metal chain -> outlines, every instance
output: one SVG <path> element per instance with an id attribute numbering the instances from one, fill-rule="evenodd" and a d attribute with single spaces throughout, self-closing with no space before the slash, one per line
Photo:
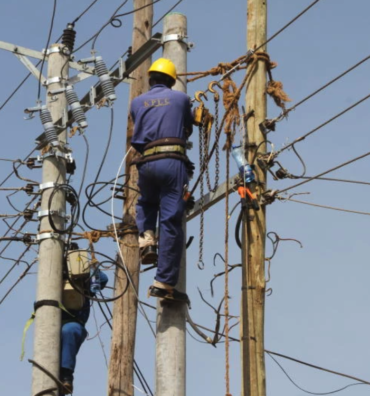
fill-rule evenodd
<path id="1" fill-rule="evenodd" d="M 202 270 L 204 269 L 203 254 L 204 229 L 204 175 L 203 168 L 205 164 L 204 149 L 204 135 L 202 126 L 199 126 L 199 160 L 201 173 L 200 182 L 200 224 L 199 247 L 199 255 L 197 267 Z"/>
<path id="2" fill-rule="evenodd" d="M 219 137 L 217 137 L 218 128 L 219 124 L 219 101 L 215 99 L 215 131 L 216 135 L 215 144 L 215 178 L 214 187 L 212 188 L 210 179 L 209 168 L 208 164 L 205 171 L 208 190 L 213 193 L 218 188 L 219 182 L 220 163 L 219 154 Z M 204 139 L 203 146 L 204 158 L 208 158 L 208 148 L 206 144 L 206 135 L 204 132 Z"/>

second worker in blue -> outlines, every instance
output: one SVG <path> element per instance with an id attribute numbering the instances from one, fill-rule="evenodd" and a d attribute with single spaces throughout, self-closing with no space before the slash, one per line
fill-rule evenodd
<path id="1" fill-rule="evenodd" d="M 148 291 L 151 296 L 179 301 L 188 302 L 187 295 L 175 289 L 179 276 L 180 266 L 184 240 L 182 225 L 186 204 L 183 198 L 188 185 L 188 174 L 193 165 L 186 156 L 186 141 L 192 132 L 193 118 L 190 99 L 185 93 L 170 89 L 176 82 L 176 70 L 174 65 L 169 59 L 161 58 L 154 62 L 148 71 L 150 90 L 132 100 L 130 113 L 134 124 L 134 133 L 130 144 L 142 155 L 132 162 L 137 166 L 139 177 L 138 183 L 141 195 L 137 204 L 137 225 L 139 232 L 139 242 L 142 264 L 149 264 L 158 260 L 158 265 L 154 283 Z M 156 236 L 157 220 L 159 225 L 158 258 L 156 250 L 157 240 Z"/>

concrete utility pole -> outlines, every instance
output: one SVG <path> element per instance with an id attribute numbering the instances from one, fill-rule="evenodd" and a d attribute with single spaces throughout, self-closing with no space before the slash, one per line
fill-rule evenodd
<path id="1" fill-rule="evenodd" d="M 130 285 L 123 297 L 114 303 L 113 316 L 113 326 L 108 383 L 108 396 L 134 396 L 133 364 L 134 358 L 138 300 L 135 292 Z M 134 14 L 132 45 L 132 52 L 134 53 L 149 40 L 152 34 L 153 12 L 152 0 L 134 0 L 134 9 L 146 7 Z M 121 240 L 121 251 L 137 292 L 139 288 L 139 272 L 140 268 L 137 232 L 125 234 Z M 136 203 L 139 195 L 135 192 L 137 188 L 138 174 L 135 166 L 129 167 L 135 152 L 134 149 L 126 159 L 126 170 L 129 174 L 129 181 L 128 186 L 135 189 L 126 189 L 126 198 L 124 206 L 124 225 L 130 224 L 136 227 Z M 149 89 L 147 72 L 151 64 L 150 56 L 132 74 L 133 79 L 131 84 L 129 104 L 136 97 Z M 115 288 L 116 295 L 121 294 L 126 286 L 126 278 L 120 270 L 116 275 Z M 129 116 L 128 121 L 126 143 L 126 152 L 130 149 L 133 132 L 133 124 Z"/>
<path id="2" fill-rule="evenodd" d="M 157 306 L 157 326 L 156 349 L 156 395 L 165 396 L 185 396 L 186 392 L 186 328 L 185 313 L 187 308 L 185 304 L 167 303 L 158 301 Z M 180 34 L 182 38 L 187 36 L 187 21 L 186 16 L 178 13 L 171 13 L 166 16 L 164 20 L 164 29 L 163 34 L 164 46 L 163 57 L 172 60 L 176 67 L 178 73 L 186 73 L 187 69 L 187 44 L 182 41 L 174 40 L 170 35 Z M 184 240 L 180 276 L 177 289 L 186 293 L 186 231 Z M 187 90 L 186 77 L 180 77 L 172 89 L 184 92 Z M 186 221 L 184 217 L 183 226 L 184 232 L 186 229 Z"/>
<path id="3" fill-rule="evenodd" d="M 242 396 L 266 396 L 264 350 L 264 312 L 265 290 L 265 241 L 266 227 L 265 208 L 263 207 L 257 212 L 250 209 L 248 215 L 245 215 L 243 222 L 242 256 L 243 270 L 241 344 L 243 377 Z M 266 68 L 265 63 L 261 61 L 258 65 L 257 69 L 252 78 L 246 96 L 246 104 L 247 112 L 254 109 L 254 116 L 249 119 L 247 124 L 249 141 L 252 145 L 249 149 L 249 161 L 251 160 L 257 146 L 260 153 L 266 153 L 266 145 L 260 143 L 266 140 L 259 128 L 259 124 L 266 119 Z M 254 49 L 266 41 L 267 29 L 267 0 L 247 0 L 247 49 Z M 258 178 L 261 184 L 256 187 L 256 193 L 261 194 L 266 188 L 266 173 L 257 168 Z M 261 47 L 261 51 L 266 49 Z"/>
<path id="4" fill-rule="evenodd" d="M 47 238 L 40 241 L 39 254 L 39 261 L 37 285 L 37 302 L 45 300 L 61 302 L 62 290 L 62 271 L 64 252 L 64 242 L 60 239 L 48 237 L 51 228 L 47 215 L 41 217 L 40 230 L 40 236 Z M 60 342 L 61 324 L 61 309 L 48 305 L 44 305 L 36 310 L 34 345 L 34 360 L 48 370 L 59 379 Z M 51 182 L 61 184 L 65 183 L 66 173 L 66 160 L 59 157 L 51 156 L 43 159 L 43 184 Z M 62 44 L 55 44 L 51 46 L 52 50 L 48 57 L 48 79 L 60 77 L 67 79 L 69 70 L 68 57 L 61 52 Z M 57 388 L 55 382 L 45 373 L 34 367 L 33 372 L 32 396 L 51 388 Z M 60 94 L 57 101 L 51 101 L 47 95 L 47 105 L 54 122 L 67 113 L 67 102 L 64 94 Z M 59 191 L 55 195 L 52 202 L 51 210 L 66 213 L 65 195 L 63 191 Z M 44 189 L 42 193 L 41 210 L 45 212 L 48 208 L 49 198 L 53 190 L 52 186 Z M 53 221 L 58 228 L 64 228 L 65 222 L 63 218 L 53 214 Z M 62 84 L 59 82 L 48 85 L 48 91 L 62 88 Z M 67 138 L 66 129 L 59 136 L 59 142 L 63 145 Z M 58 395 L 58 391 L 48 392 L 48 395 Z"/>

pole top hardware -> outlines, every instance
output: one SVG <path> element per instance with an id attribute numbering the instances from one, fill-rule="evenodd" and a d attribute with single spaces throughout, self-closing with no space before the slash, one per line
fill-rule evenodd
<path id="1" fill-rule="evenodd" d="M 37 234 L 35 239 L 34 242 L 35 243 L 39 243 L 44 240 L 47 239 L 52 239 L 61 240 L 62 242 L 67 243 L 68 237 L 67 235 L 62 235 L 58 233 L 48 232 L 47 233 Z"/>
<path id="2" fill-rule="evenodd" d="M 178 41 L 183 43 L 187 45 L 187 51 L 190 52 L 195 46 L 196 45 L 192 42 L 187 41 L 188 37 L 182 34 L 170 34 L 168 35 L 164 35 L 161 40 L 162 44 L 164 44 L 170 41 Z"/>
<path id="3" fill-rule="evenodd" d="M 57 187 L 60 184 L 53 182 L 45 182 L 47 183 L 40 184 L 39 187 L 39 191 L 42 192 L 44 190 L 51 188 Z"/>
<path id="4" fill-rule="evenodd" d="M 45 217 L 51 215 L 55 215 L 66 220 L 64 221 L 67 222 L 70 220 L 71 216 L 66 214 L 64 211 L 58 210 L 41 210 L 43 211 L 38 211 L 38 213 L 37 217 L 40 218 Z"/>
<path id="5" fill-rule="evenodd" d="M 42 155 L 37 156 L 37 160 L 38 162 L 42 162 L 45 158 L 52 157 L 62 158 L 66 160 L 69 163 L 73 163 L 73 158 L 71 153 L 64 153 L 58 150 L 54 151 L 51 151 L 46 153 Z"/>
<path id="6" fill-rule="evenodd" d="M 46 86 L 48 86 L 55 83 L 59 83 L 63 81 L 62 80 L 61 77 L 57 76 L 59 77 L 53 77 L 48 79 L 44 81 L 43 80 L 43 85 Z"/>

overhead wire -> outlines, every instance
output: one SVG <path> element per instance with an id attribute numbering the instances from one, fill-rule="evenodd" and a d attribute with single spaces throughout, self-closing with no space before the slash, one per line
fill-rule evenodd
<path id="1" fill-rule="evenodd" d="M 302 141 L 306 139 L 306 138 L 324 127 L 348 112 L 370 98 L 370 94 L 364 97 L 352 105 L 348 107 L 328 120 L 321 124 L 317 127 L 308 132 L 302 136 L 296 139 L 276 152 L 275 155 L 279 155 L 282 152 L 291 147 L 297 143 Z"/>
<path id="2" fill-rule="evenodd" d="M 266 352 L 269 357 L 276 363 L 286 376 L 293 385 L 305 393 L 313 395 L 324 396 L 324 395 L 328 395 L 340 392 L 350 387 L 358 385 L 366 385 L 363 383 L 356 383 L 350 384 L 341 388 L 328 392 L 315 392 L 309 391 L 303 388 L 296 383 L 287 372 L 282 365 L 278 362 L 276 358 L 275 358 L 268 352 Z"/>
<path id="3" fill-rule="evenodd" d="M 145 391 L 146 392 L 150 392 L 150 395 L 153 396 L 153 394 L 149 385 L 148 384 L 135 359 L 134 360 L 134 371 L 142 387 Z M 103 315 L 111 330 L 113 330 L 113 325 L 112 327 L 111 320 L 113 319 L 113 315 L 108 304 L 106 302 L 104 303 L 110 315 L 110 320 L 107 316 L 100 302 L 98 302 L 99 307 Z"/>
<path id="4" fill-rule="evenodd" d="M 317 207 L 332 210 L 350 213 L 364 215 L 370 216 L 370 213 L 368 212 L 363 212 L 359 211 L 351 210 L 340 208 L 329 206 L 318 204 L 302 201 L 289 198 L 285 198 L 281 197 L 282 198 L 277 198 L 284 202 L 287 201 L 303 204 L 315 207 Z"/>
<path id="5" fill-rule="evenodd" d="M 32 74 L 30 71 L 26 76 L 21 82 L 9 96 L 2 104 L 0 107 L 0 112 L 12 98 L 29 78 Z M 75 24 L 81 17 L 85 15 L 87 11 L 89 11 L 92 6 L 99 0 L 94 0 L 77 18 L 76 17 L 72 23 L 73 24 Z M 41 64 L 42 60 L 38 61 L 35 66 L 37 67 Z M 61 34 L 60 37 L 55 41 L 58 42 L 62 38 Z"/>
<path id="6" fill-rule="evenodd" d="M 57 5 L 57 0 L 54 0 L 53 7 L 52 15 L 50 25 L 48 36 L 45 48 L 45 52 L 43 58 L 41 62 L 40 72 L 38 82 L 38 89 L 37 100 L 39 103 L 41 96 L 41 81 L 43 69 L 45 61 L 47 54 L 47 50 L 49 47 L 50 42 L 53 29 L 56 11 Z"/>
<path id="7" fill-rule="evenodd" d="M 183 0 L 180 0 L 172 7 L 152 25 L 152 28 L 154 28 L 166 15 L 174 10 Z"/>
<path id="8" fill-rule="evenodd" d="M 346 70 L 316 90 L 312 93 L 300 100 L 299 102 L 282 112 L 282 115 L 286 115 L 290 112 L 294 110 L 301 105 L 310 99 L 330 86 L 335 82 L 339 80 L 358 67 L 370 59 L 370 55 L 369 55 Z"/>
<path id="9" fill-rule="evenodd" d="M 288 187 L 282 190 L 278 190 L 277 193 L 282 193 L 305 184 L 309 182 L 327 174 L 348 165 L 353 163 L 370 155 L 370 151 L 366 153 L 353 159 L 343 163 L 335 167 L 321 173 L 306 180 L 296 184 Z"/>

